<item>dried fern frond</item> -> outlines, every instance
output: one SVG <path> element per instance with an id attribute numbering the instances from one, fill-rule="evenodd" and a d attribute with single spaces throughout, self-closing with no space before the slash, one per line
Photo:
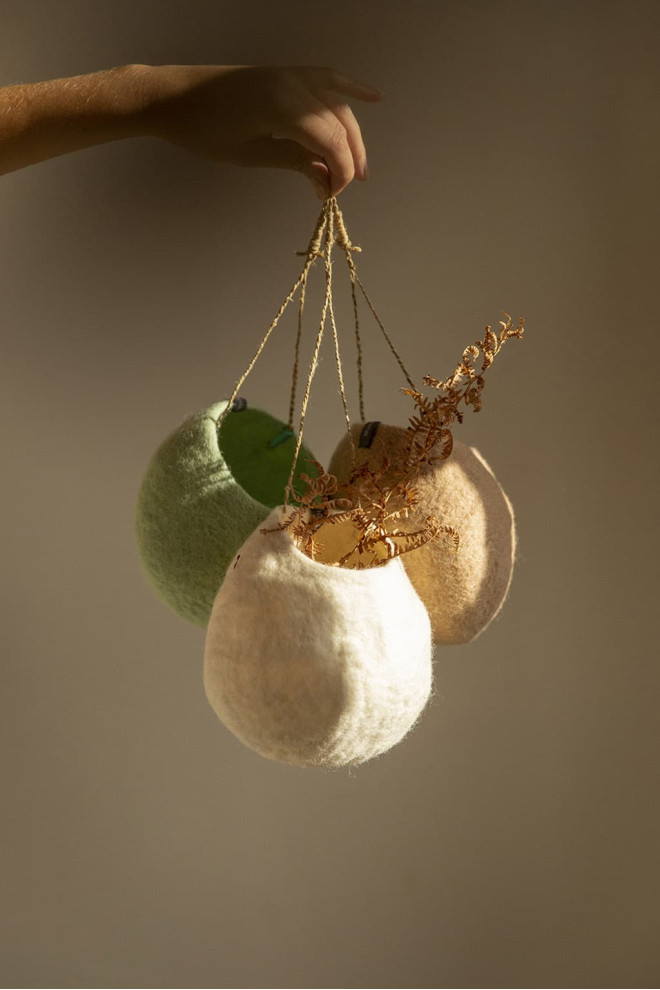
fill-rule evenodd
<path id="1" fill-rule="evenodd" d="M 523 318 L 514 328 L 510 315 L 505 314 L 498 333 L 486 325 L 482 339 L 465 348 L 454 372 L 446 380 L 425 376 L 422 382 L 439 394 L 431 398 L 413 388 L 402 388 L 403 392 L 413 399 L 415 410 L 408 423 L 402 462 L 394 468 L 386 456 L 378 470 L 364 464 L 353 469 L 340 491 L 337 478 L 329 474 L 319 462 L 312 461 L 317 471 L 317 478 L 301 473 L 300 478 L 307 487 L 302 494 L 295 493 L 295 505 L 278 527 L 260 532 L 288 530 L 300 549 L 314 560 L 322 553 L 327 544 L 315 536 L 323 524 L 340 525 L 352 524 L 356 535 L 353 547 L 332 564 L 360 569 L 379 566 L 444 536 L 451 540 L 455 551 L 459 548 L 459 534 L 451 527 L 429 516 L 424 527 L 408 533 L 398 527 L 421 501 L 413 482 L 423 469 L 450 456 L 453 445 L 452 424 L 464 421 L 460 404 L 477 411 L 481 410 L 484 375 L 507 340 L 522 337 L 524 332 Z"/>

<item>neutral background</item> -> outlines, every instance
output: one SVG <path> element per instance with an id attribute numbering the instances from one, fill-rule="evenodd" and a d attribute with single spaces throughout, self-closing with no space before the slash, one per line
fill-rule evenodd
<path id="1" fill-rule="evenodd" d="M 129 62 L 328 64 L 386 90 L 381 105 L 354 105 L 367 145 L 373 179 L 340 197 L 365 284 L 416 376 L 448 374 L 462 349 L 505 311 L 527 318 L 527 339 L 509 344 L 489 374 L 483 412 L 469 416 L 457 435 L 482 449 L 518 512 L 520 555 L 510 597 L 499 619 L 473 644 L 436 653 L 436 697 L 412 735 L 387 755 L 350 773 L 306 771 L 264 761 L 221 726 L 204 698 L 201 670 L 204 635 L 157 602 L 141 575 L 133 538 L 134 503 L 146 462 L 162 439 L 191 413 L 226 395 L 297 274 L 320 205 L 306 181 L 293 173 L 216 167 L 156 141 L 123 142 L 42 164 L 1 179 L 2 436 L 2 909 L 3 985 L 27 987 L 656 987 L 660 978 L 657 461 L 658 191 L 658 4 L 629 2 L 295 2 L 4 0 L 0 36 L 3 83 L 53 78 Z M 367 417 L 404 424 L 409 411 L 397 369 L 367 316 Z M 290 317 L 244 391 L 250 402 L 285 416 L 294 320 Z M 308 441 L 326 462 L 343 428 L 328 349 L 313 397 Z"/>

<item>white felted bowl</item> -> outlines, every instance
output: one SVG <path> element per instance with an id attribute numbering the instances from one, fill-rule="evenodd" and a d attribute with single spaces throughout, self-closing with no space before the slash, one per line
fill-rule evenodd
<path id="1" fill-rule="evenodd" d="M 241 547 L 215 599 L 207 631 L 204 660 L 204 682 L 208 700 L 223 723 L 244 743 L 265 757 L 302 766 L 334 767 L 360 763 L 388 750 L 405 736 L 420 715 L 430 695 L 432 682 L 432 642 L 428 615 L 398 559 L 376 568 L 359 570 L 336 567 L 313 561 L 299 550 L 286 530 L 263 534 L 259 528 Z M 273 510 L 263 528 L 275 528 L 282 517 L 282 507 Z"/>
<path id="2" fill-rule="evenodd" d="M 409 577 L 429 612 L 434 642 L 440 644 L 466 643 L 476 638 L 499 612 L 506 598 L 512 578 L 516 544 L 516 533 L 512 506 L 489 466 L 477 450 L 455 439 L 449 458 L 424 467 L 412 483 L 421 499 L 400 528 L 410 531 L 423 527 L 430 515 L 458 530 L 460 547 L 454 552 L 450 539 L 443 536 L 401 557 Z M 358 467 L 365 463 L 373 470 L 379 469 L 386 455 L 392 465 L 384 478 L 395 481 L 397 467 L 404 461 L 407 433 L 404 428 L 380 423 L 367 449 L 358 446 L 364 423 L 353 426 Z M 328 469 L 342 484 L 351 473 L 351 448 L 346 435 L 334 453 Z"/>

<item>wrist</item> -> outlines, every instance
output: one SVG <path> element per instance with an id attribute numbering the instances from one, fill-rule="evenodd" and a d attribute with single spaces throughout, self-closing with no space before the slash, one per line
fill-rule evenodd
<path id="1" fill-rule="evenodd" d="M 131 122 L 136 134 L 169 140 L 171 136 L 173 107 L 213 72 L 222 73 L 222 67 L 195 65 L 140 65 L 126 66 L 132 77 L 136 95 L 136 103 Z"/>
<path id="2" fill-rule="evenodd" d="M 171 96 L 175 95 L 174 82 L 174 74 L 164 71 L 171 67 L 155 66 L 135 63 L 122 66 L 110 71 L 115 74 L 114 82 L 121 94 L 117 123 L 127 137 L 158 136 L 156 123 L 158 107 Z"/>

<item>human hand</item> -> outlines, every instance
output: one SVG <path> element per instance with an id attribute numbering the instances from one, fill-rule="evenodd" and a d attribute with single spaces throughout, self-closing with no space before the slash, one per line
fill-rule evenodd
<path id="1" fill-rule="evenodd" d="M 344 76 L 328 68 L 302 66 L 286 67 L 234 66 L 141 66 L 148 78 L 147 85 L 154 88 L 155 97 L 148 101 L 144 112 L 147 132 L 203 157 L 243 166 L 284 168 L 298 170 L 310 180 L 319 198 L 338 194 L 355 178 L 365 181 L 368 177 L 366 153 L 360 127 L 345 97 L 378 102 L 383 94 L 377 89 Z"/>

